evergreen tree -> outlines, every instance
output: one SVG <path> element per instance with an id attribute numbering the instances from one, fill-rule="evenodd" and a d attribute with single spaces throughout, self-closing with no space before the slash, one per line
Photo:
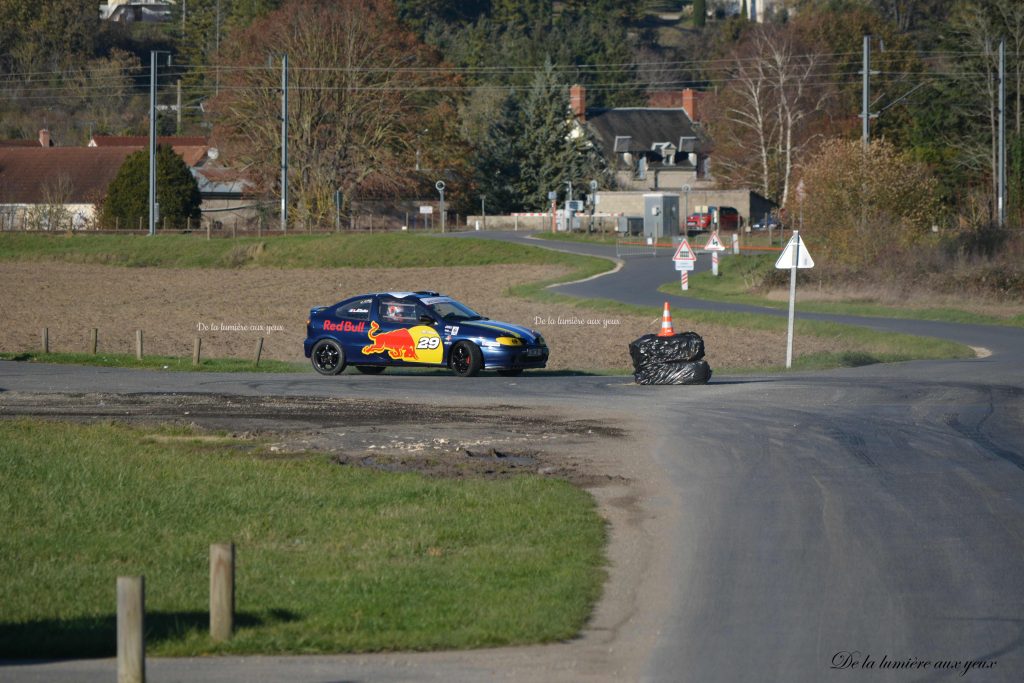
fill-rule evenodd
<path id="1" fill-rule="evenodd" d="M 693 17 L 693 24 L 694 28 L 703 28 L 706 23 L 706 13 L 707 11 L 706 0 L 694 0 L 692 5 Z"/>
<path id="2" fill-rule="evenodd" d="M 108 189 L 108 193 L 103 203 L 101 215 L 103 225 L 108 227 L 117 224 L 128 227 L 138 226 L 140 219 L 148 221 L 148 177 L 149 167 L 148 150 L 141 150 L 128 156 Z M 170 146 L 158 145 L 156 157 L 157 167 L 157 197 L 161 226 L 165 217 L 169 225 L 181 227 L 188 218 L 198 218 L 201 199 L 198 186 L 188 167 Z"/>
<path id="3" fill-rule="evenodd" d="M 561 81 L 549 60 L 536 75 L 530 88 L 521 102 L 511 97 L 489 132 L 487 145 L 478 156 L 478 184 L 496 210 L 541 209 L 549 206 L 548 193 L 555 190 L 560 197 L 566 194 L 570 182 L 581 191 L 594 179 L 602 186 L 607 186 L 606 165 L 591 137 L 576 125 L 570 112 L 567 85 Z"/>

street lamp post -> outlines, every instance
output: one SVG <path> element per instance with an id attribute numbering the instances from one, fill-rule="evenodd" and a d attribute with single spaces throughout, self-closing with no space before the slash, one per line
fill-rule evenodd
<path id="1" fill-rule="evenodd" d="M 441 230 L 442 233 L 445 233 L 446 217 L 445 202 L 444 198 L 445 184 L 443 180 L 438 180 L 435 185 L 435 186 L 439 193 L 440 197 Z"/>
<path id="2" fill-rule="evenodd" d="M 482 219 L 483 229 L 486 230 L 486 221 L 485 200 L 486 196 L 482 194 L 480 198 L 481 200 L 481 213 Z"/>

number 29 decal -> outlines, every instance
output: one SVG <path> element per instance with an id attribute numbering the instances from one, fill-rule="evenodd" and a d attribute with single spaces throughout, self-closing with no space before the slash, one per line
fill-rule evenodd
<path id="1" fill-rule="evenodd" d="M 431 350 L 436 349 L 439 347 L 441 340 L 439 337 L 434 337 L 422 336 L 418 341 L 416 347 L 419 350 Z"/>

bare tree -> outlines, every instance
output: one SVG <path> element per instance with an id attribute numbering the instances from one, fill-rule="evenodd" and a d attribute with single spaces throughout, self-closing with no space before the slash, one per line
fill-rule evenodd
<path id="1" fill-rule="evenodd" d="M 66 227 L 73 229 L 73 214 L 67 205 L 73 194 L 73 184 L 69 176 L 65 173 L 61 173 L 48 180 L 41 186 L 42 202 L 29 209 L 26 216 L 29 229 L 42 230 L 58 230 Z"/>
<path id="2" fill-rule="evenodd" d="M 819 57 L 814 53 L 800 54 L 783 27 L 759 26 L 752 30 L 749 38 L 733 56 L 729 79 L 722 88 L 710 117 L 711 132 L 716 141 L 715 162 L 729 181 L 753 183 L 764 195 L 785 206 L 790 196 L 790 187 L 796 164 L 815 139 L 810 126 L 811 118 L 823 111 L 821 106 L 828 93 L 819 86 Z M 752 166 L 750 158 L 757 159 Z"/>
<path id="3" fill-rule="evenodd" d="M 356 192 L 379 195 L 397 192 L 409 186 L 415 146 L 416 121 L 429 107 L 426 86 L 437 77 L 423 67 L 429 62 L 425 49 L 397 24 L 392 3 L 381 0 L 353 0 L 342 3 L 322 3 L 294 0 L 250 27 L 235 42 L 222 71 L 226 82 L 214 104 L 217 124 L 215 133 L 267 192 L 279 191 L 280 127 L 280 55 L 289 55 L 289 130 L 290 194 L 298 221 L 317 222 L 333 211 L 334 190 L 341 189 L 347 204 Z"/>

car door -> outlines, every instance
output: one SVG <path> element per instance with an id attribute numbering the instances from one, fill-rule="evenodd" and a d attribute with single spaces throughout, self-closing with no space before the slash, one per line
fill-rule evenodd
<path id="1" fill-rule="evenodd" d="M 360 299 L 341 303 L 331 314 L 331 320 L 325 320 L 325 331 L 330 331 L 342 346 L 348 363 L 352 363 L 355 359 L 360 357 L 360 350 L 366 341 L 370 323 L 373 304 L 373 297 L 365 297 Z"/>
<path id="2" fill-rule="evenodd" d="M 401 298 L 383 294 L 377 300 L 367 335 L 368 341 L 360 350 L 361 356 L 390 365 L 423 364 L 442 365 L 444 352 L 441 338 L 433 321 L 426 323 L 419 319 L 426 310 L 413 298 Z"/>

